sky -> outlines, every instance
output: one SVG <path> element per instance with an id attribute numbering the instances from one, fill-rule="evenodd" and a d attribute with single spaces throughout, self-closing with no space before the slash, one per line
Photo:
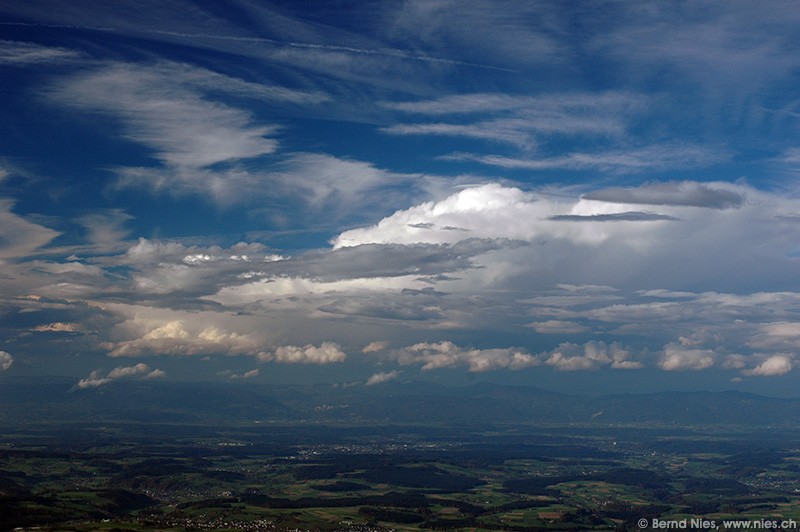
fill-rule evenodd
<path id="1" fill-rule="evenodd" d="M 733 389 L 773 395 L 797 395 L 800 355 L 800 12 L 793 1 L 625 1 L 409 0 L 347 1 L 155 0 L 3 0 L 0 10 L 0 381 L 16 376 L 67 375 L 81 388 L 100 388 L 118 380 L 319 383 L 367 387 L 415 381 L 459 386 L 484 381 L 590 393 Z"/>

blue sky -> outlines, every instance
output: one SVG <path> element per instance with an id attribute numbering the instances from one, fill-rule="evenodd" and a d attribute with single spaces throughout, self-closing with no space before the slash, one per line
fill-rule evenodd
<path id="1" fill-rule="evenodd" d="M 70 374 L 82 388 L 101 387 L 117 379 L 230 380 L 378 385 L 413 380 L 460 384 L 483 380 L 594 392 L 675 389 L 739 389 L 774 394 L 795 393 L 800 361 L 800 140 L 800 12 L 792 2 L 529 2 L 427 0 L 374 2 L 132 1 L 106 3 L 5 0 L 0 6 L 0 380 L 15 375 Z"/>

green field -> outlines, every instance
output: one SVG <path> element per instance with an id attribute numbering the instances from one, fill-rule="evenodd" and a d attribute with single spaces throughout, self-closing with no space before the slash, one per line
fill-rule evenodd
<path id="1" fill-rule="evenodd" d="M 790 444 L 792 433 L 783 438 L 759 439 L 757 434 L 698 434 L 691 431 L 621 427 L 600 431 L 578 427 L 510 427 L 484 434 L 477 431 L 452 439 L 420 426 L 403 442 L 400 428 L 335 427 L 336 439 L 323 427 L 226 427 L 210 437 L 208 428 L 182 427 L 180 437 L 151 436 L 142 426 L 105 427 L 103 441 L 53 426 L 0 437 L 0 522 L 3 530 L 15 528 L 47 530 L 432 530 L 498 530 L 563 529 L 635 530 L 638 518 L 676 519 L 698 517 L 721 519 L 800 518 L 800 452 Z"/>

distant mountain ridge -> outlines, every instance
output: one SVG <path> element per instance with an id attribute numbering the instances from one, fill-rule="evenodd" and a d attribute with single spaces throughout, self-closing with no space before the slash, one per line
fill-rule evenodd
<path id="1" fill-rule="evenodd" d="M 76 389 L 74 379 L 59 377 L 18 377 L 4 379 L 0 385 L 0 421 L 3 425 L 44 422 L 95 422 L 234 423 L 250 422 L 385 423 L 459 425 L 520 424 L 593 425 L 646 424 L 656 426 L 724 425 L 800 427 L 800 398 L 773 398 L 735 391 L 721 392 L 662 392 L 646 394 L 620 394 L 596 396 L 562 394 L 531 387 L 482 383 L 464 387 L 449 387 L 422 382 L 390 383 L 374 387 L 321 385 L 283 386 L 242 383 L 202 383 L 139 381 L 116 381 L 97 388 Z"/>

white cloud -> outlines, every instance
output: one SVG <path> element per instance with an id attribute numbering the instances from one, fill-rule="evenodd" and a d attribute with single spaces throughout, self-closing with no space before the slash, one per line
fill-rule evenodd
<path id="1" fill-rule="evenodd" d="M 156 157 L 168 166 L 180 168 L 202 168 L 213 164 L 253 157 L 274 152 L 276 148 L 276 141 L 264 137 L 274 131 L 274 127 L 254 125 L 248 112 L 206 99 L 193 85 L 194 75 L 207 76 L 209 72 L 184 65 L 168 63 L 147 67 L 133 64 L 115 63 L 98 70 L 76 76 L 51 92 L 51 96 L 58 101 L 81 108 L 109 113 L 122 119 L 130 139 L 154 149 Z"/>
<path id="2" fill-rule="evenodd" d="M 438 200 L 396 212 L 375 225 L 342 233 L 330 250 L 313 250 L 276 260 L 275 253 L 261 245 L 244 243 L 225 247 L 140 239 L 123 252 L 78 260 L 9 262 L 0 286 L 13 301 L 4 305 L 30 313 L 46 307 L 23 297 L 66 298 L 57 311 L 25 326 L 24 332 L 93 332 L 89 334 L 61 334 L 57 339 L 96 349 L 99 342 L 110 356 L 241 355 L 279 363 L 329 363 L 341 361 L 351 349 L 378 354 L 358 359 L 365 362 L 392 360 L 428 370 L 463 367 L 475 372 L 547 365 L 561 370 L 638 368 L 648 363 L 666 370 L 720 368 L 742 370 L 758 367 L 770 356 L 795 352 L 800 340 L 799 293 L 779 290 L 796 278 L 799 229 L 780 216 L 797 211 L 795 202 L 742 184 L 676 182 L 628 189 L 607 189 L 598 197 L 581 189 L 558 187 L 529 192 L 497 184 L 471 186 Z M 492 330 L 498 327 L 516 334 L 527 330 L 532 342 L 554 342 L 531 355 L 528 348 L 473 349 L 444 340 L 471 330 Z M 594 217 L 630 212 L 630 201 L 647 202 L 675 221 L 593 221 Z M 596 331 L 606 342 L 583 344 L 579 335 Z M 121 305 L 119 297 L 139 297 L 140 305 Z M 584 221 L 560 221 L 558 215 L 584 217 Z M 624 337 L 624 348 L 611 342 Z M 649 360 L 646 348 L 659 353 Z M 371 338 L 387 339 L 363 346 Z M 686 290 L 713 286 L 706 292 Z"/>
<path id="3" fill-rule="evenodd" d="M 655 289 L 651 290 L 641 290 L 637 292 L 638 294 L 646 297 L 650 297 L 668 299 L 676 299 L 693 298 L 698 295 L 693 292 L 679 291 L 675 291 L 663 289 Z"/>
<path id="4" fill-rule="evenodd" d="M 798 67 L 797 55 L 786 52 L 794 46 L 794 41 L 785 38 L 800 21 L 787 2 L 770 2 L 756 5 L 749 2 L 726 2 L 722 4 L 689 3 L 669 6 L 651 1 L 640 5 L 641 9 L 631 10 L 624 4 L 619 4 L 617 24 L 596 35 L 592 47 L 627 65 L 627 74 L 634 79 L 640 76 L 650 77 L 656 72 L 672 71 L 676 81 L 682 87 L 700 82 L 710 89 L 710 93 L 718 98 L 722 95 L 742 100 L 766 85 L 782 81 Z"/>
<path id="5" fill-rule="evenodd" d="M 680 344 L 670 343 L 664 347 L 664 351 L 658 363 L 660 368 L 666 371 L 685 370 L 703 370 L 711 367 L 716 363 L 717 355 L 713 350 L 689 349 Z"/>
<path id="6" fill-rule="evenodd" d="M 346 246 L 352 246 L 368 243 L 451 243 L 470 238 L 482 238 L 486 237 L 532 239 L 536 234 L 536 224 L 530 221 L 541 217 L 540 208 L 548 215 L 557 213 L 554 209 L 538 204 L 535 196 L 515 188 L 508 188 L 493 183 L 465 189 L 439 202 L 428 202 L 394 214 L 380 221 L 375 227 L 348 230 L 333 240 L 334 249 Z M 459 232 L 444 228 L 459 228 Z M 519 219 L 521 215 L 526 217 L 525 221 Z"/>
<path id="7" fill-rule="evenodd" d="M 564 371 L 591 370 L 606 366 L 616 369 L 638 369 L 644 366 L 641 362 L 630 359 L 631 353 L 616 341 L 608 345 L 603 342 L 590 341 L 581 346 L 573 343 L 563 343 L 556 349 L 551 352 L 540 355 L 545 359 L 543 363 Z"/>
<path id="8" fill-rule="evenodd" d="M 90 214 L 81 216 L 78 221 L 86 230 L 88 239 L 90 243 L 103 248 L 115 248 L 126 238 L 130 231 L 124 228 L 124 224 L 133 219 L 134 217 L 119 209 L 112 209 L 103 211 L 96 211 Z"/>
<path id="9" fill-rule="evenodd" d="M 388 372 L 379 372 L 374 374 L 367 379 L 365 386 L 371 386 L 380 384 L 394 380 L 398 378 L 401 372 L 396 370 Z"/>
<path id="10" fill-rule="evenodd" d="M 384 15 L 392 37 L 410 41 L 413 47 L 429 50 L 440 50 L 450 56 L 455 49 L 459 51 L 459 58 L 486 61 L 491 60 L 503 66 L 516 66 L 520 64 L 546 64 L 560 60 L 566 51 L 563 46 L 552 34 L 554 20 L 546 4 L 505 1 L 474 1 L 466 3 L 455 0 L 441 0 L 434 2 L 423 0 L 410 0 L 399 4 L 386 4 Z"/>
<path id="11" fill-rule="evenodd" d="M 770 356 L 754 368 L 750 370 L 743 371 L 744 374 L 754 376 L 776 376 L 785 374 L 792 370 L 794 366 L 794 361 L 790 356 L 783 354 L 779 354 Z"/>
<path id="12" fill-rule="evenodd" d="M 785 150 L 782 155 L 777 160 L 791 167 L 797 167 L 800 163 L 800 148 L 794 147 Z"/>
<path id="13" fill-rule="evenodd" d="M 588 117 L 599 116 L 607 117 L 611 114 L 624 115 L 626 110 L 630 111 L 641 110 L 646 104 L 646 98 L 640 95 L 622 92 L 607 92 L 603 93 L 562 93 L 539 96 L 521 96 L 502 93 L 474 93 L 450 95 L 431 100 L 400 102 L 386 102 L 384 106 L 409 113 L 425 115 L 478 114 L 512 111 L 517 112 L 521 111 L 537 116 L 551 118 L 553 122 L 565 121 L 570 125 L 570 117 L 577 120 L 578 116 L 587 121 Z M 584 125 L 586 129 L 602 130 L 606 127 Z M 611 130 L 618 131 L 618 125 Z M 566 127 L 561 125 L 552 127 Z"/>
<path id="14" fill-rule="evenodd" d="M 0 225 L 3 229 L 0 239 L 0 259 L 14 259 L 28 256 L 43 246 L 49 243 L 61 233 L 32 222 L 12 212 L 13 202 L 6 199 L 0 199 Z"/>
<path id="15" fill-rule="evenodd" d="M 747 357 L 743 355 L 739 354 L 726 355 L 721 366 L 722 368 L 727 369 L 740 369 L 744 368 L 747 364 Z"/>
<path id="16" fill-rule="evenodd" d="M 143 363 L 139 363 L 133 366 L 120 366 L 113 369 L 104 376 L 100 370 L 92 371 L 89 377 L 82 379 L 78 382 L 77 387 L 82 389 L 102 386 L 119 379 L 136 377 L 143 379 L 163 378 L 167 375 L 164 371 L 159 369 L 151 370 L 149 366 Z"/>
<path id="17" fill-rule="evenodd" d="M 255 355 L 261 351 L 263 343 L 253 335 L 227 331 L 214 324 L 214 315 L 206 314 L 204 319 L 198 315 L 192 320 L 176 319 L 165 321 L 161 318 L 137 315 L 118 325 L 116 334 L 128 336 L 127 339 L 104 343 L 103 346 L 111 357 L 151 355 L 172 355 L 181 356 L 204 355 Z"/>
<path id="18" fill-rule="evenodd" d="M 77 386 L 82 389 L 102 386 L 112 381 L 107 378 L 101 376 L 102 374 L 100 370 L 96 370 L 92 371 L 88 378 L 82 379 L 78 382 Z"/>
<path id="19" fill-rule="evenodd" d="M 535 141 L 530 133 L 526 131 L 525 124 L 511 123 L 507 121 L 488 121 L 471 124 L 455 124 L 439 123 L 417 124 L 401 124 L 382 128 L 381 132 L 397 135 L 431 135 L 450 136 L 472 138 L 511 144 L 524 149 L 534 149 Z"/>
<path id="20" fill-rule="evenodd" d="M 116 186 L 121 188 L 145 186 L 174 193 L 204 193 L 224 205 L 282 197 L 288 202 L 285 213 L 276 205 L 272 205 L 269 216 L 286 223 L 288 217 L 297 216 L 297 205 L 317 210 L 325 208 L 326 220 L 355 214 L 353 209 L 347 208 L 353 202 L 361 203 L 361 211 L 383 210 L 386 203 L 396 203 L 416 194 L 416 187 L 428 187 L 435 179 L 420 175 L 398 173 L 379 168 L 371 163 L 343 158 L 321 153 L 290 153 L 269 165 L 269 169 L 261 170 L 248 169 L 231 159 L 227 164 L 207 166 L 129 167 L 117 169 L 118 178 Z"/>
<path id="21" fill-rule="evenodd" d="M 144 378 L 147 379 L 165 378 L 167 374 L 166 372 L 160 369 L 154 369 L 145 375 Z"/>
<path id="22" fill-rule="evenodd" d="M 797 211 L 793 199 L 740 184 L 713 182 L 699 184 L 682 182 L 665 186 L 665 194 L 659 195 L 652 185 L 629 190 L 636 199 L 662 203 L 645 219 L 623 216 L 631 211 L 629 204 L 580 197 L 578 191 L 560 187 L 529 192 L 497 184 L 474 185 L 442 199 L 398 211 L 372 226 L 347 230 L 331 240 L 335 250 L 371 243 L 410 245 L 420 243 L 451 245 L 471 239 L 513 240 L 533 244 L 485 253 L 472 261 L 485 267 L 482 271 L 473 270 L 463 279 L 479 286 L 514 278 L 545 286 L 587 283 L 614 285 L 639 290 L 698 284 L 720 290 L 749 290 L 764 285 L 756 279 L 767 278 L 773 287 L 782 287 L 796 271 L 796 243 L 800 235 L 800 224 L 786 222 L 780 216 Z M 739 250 L 736 262 L 729 260 L 731 250 Z M 453 290 L 459 283 L 448 283 Z M 681 307 L 673 304 L 670 312 Z"/>
<path id="23" fill-rule="evenodd" d="M 245 372 L 241 374 L 231 373 L 226 373 L 228 378 L 232 380 L 245 379 L 249 379 L 257 377 L 260 373 L 260 369 L 256 368 Z"/>
<path id="24" fill-rule="evenodd" d="M 263 261 L 270 262 L 281 259 L 273 254 L 267 253 L 267 249 L 264 245 L 257 243 L 240 242 L 228 248 L 223 248 L 219 246 L 187 246 L 180 242 L 170 241 L 150 240 L 140 237 L 135 244 L 128 248 L 123 259 L 125 263 L 143 264 L 150 263 L 171 262 L 177 264 L 199 264 L 211 261 L 246 261 L 250 260 L 254 262 Z"/>
<path id="25" fill-rule="evenodd" d="M 743 194 L 734 190 L 729 190 L 700 183 L 684 181 L 685 182 L 675 182 L 643 185 L 636 188 L 613 188 L 603 189 L 586 194 L 583 198 L 616 203 L 625 203 L 651 205 L 668 205 L 706 207 L 719 209 L 734 208 L 740 207 L 744 199 Z"/>
<path id="26" fill-rule="evenodd" d="M 55 322 L 51 323 L 39 325 L 33 328 L 34 331 L 41 332 L 76 332 L 84 330 L 80 324 L 71 323 Z"/>
<path id="27" fill-rule="evenodd" d="M 383 292 L 408 288 L 414 288 L 421 289 L 427 286 L 424 282 L 420 281 L 417 274 L 408 276 L 355 278 L 327 282 L 298 277 L 270 277 L 252 282 L 222 288 L 215 294 L 206 298 L 228 305 L 238 305 L 282 298 L 286 296 L 297 295 L 315 296 L 324 294 L 343 293 Z"/>
<path id="28" fill-rule="evenodd" d="M 362 349 L 362 353 L 370 353 L 379 352 L 385 350 L 389 346 L 389 342 L 385 341 L 375 341 L 369 343 Z"/>
<path id="29" fill-rule="evenodd" d="M 800 322 L 781 321 L 764 323 L 758 326 L 758 331 L 747 340 L 747 345 L 759 349 L 800 349 Z"/>
<path id="30" fill-rule="evenodd" d="M 141 186 L 174 194 L 189 193 L 204 193 L 225 204 L 247 195 L 257 188 L 258 177 L 229 166 L 238 162 L 276 152 L 275 126 L 259 124 L 246 109 L 221 103 L 212 93 L 221 92 L 240 96 L 312 103 L 322 101 L 321 97 L 286 89 L 272 88 L 226 76 L 200 68 L 178 63 L 165 62 L 148 65 L 141 65 L 117 62 L 105 64 L 99 68 L 82 72 L 49 89 L 48 96 L 55 102 L 87 110 L 111 115 L 120 119 L 127 138 L 151 149 L 160 166 L 118 168 L 118 186 Z"/>
<path id="31" fill-rule="evenodd" d="M 112 380 L 116 379 L 135 375 L 146 374 L 150 372 L 149 368 L 146 364 L 140 363 L 136 365 L 129 367 L 119 367 L 115 368 L 108 373 L 107 378 Z"/>
<path id="32" fill-rule="evenodd" d="M 467 153 L 456 153 L 438 157 L 442 160 L 476 162 L 481 164 L 509 169 L 546 170 L 551 169 L 561 169 L 578 170 L 591 169 L 624 173 L 632 173 L 660 169 L 702 167 L 726 160 L 730 157 L 723 149 L 680 144 L 646 146 L 623 150 L 615 149 L 593 152 L 575 152 L 564 155 L 525 158 Z"/>
<path id="33" fill-rule="evenodd" d="M 645 97 L 626 93 L 613 92 L 600 94 L 565 94 L 538 96 L 518 96 L 496 93 L 485 93 L 453 95 L 426 101 L 385 103 L 387 107 L 410 113 L 437 116 L 448 115 L 453 122 L 411 123 L 402 123 L 383 128 L 381 132 L 397 135 L 436 135 L 474 138 L 510 144 L 526 151 L 536 148 L 537 138 L 550 135 L 619 136 L 625 132 L 626 122 L 630 115 L 642 110 L 645 104 Z M 471 115 L 490 115 L 477 121 Z"/>
<path id="34" fill-rule="evenodd" d="M 587 332 L 591 329 L 585 326 L 575 322 L 560 320 L 546 320 L 548 321 L 536 322 L 532 322 L 526 325 L 541 334 L 578 334 Z"/>
<path id="35" fill-rule="evenodd" d="M 0 64 L 21 66 L 25 65 L 44 64 L 49 64 L 78 61 L 83 57 L 81 53 L 70 49 L 59 47 L 51 47 L 28 42 L 0 40 Z"/>
<path id="36" fill-rule="evenodd" d="M 131 246 L 126 252 L 126 260 L 135 263 L 143 260 L 148 262 L 154 259 L 162 259 L 162 257 L 168 257 L 187 253 L 187 248 L 182 244 L 178 242 L 167 242 L 153 241 L 140 237 L 135 245 Z"/>
<path id="37" fill-rule="evenodd" d="M 631 216 L 630 208 L 624 204 L 581 198 L 571 200 L 544 193 L 525 192 L 519 189 L 495 184 L 485 184 L 464 189 L 440 201 L 424 203 L 395 213 L 383 219 L 374 226 L 346 231 L 333 240 L 334 248 L 371 243 L 453 243 L 470 238 L 497 238 L 533 241 L 542 238 L 556 238 L 582 243 L 598 244 L 616 235 L 625 235 L 626 241 L 640 243 L 644 240 L 637 236 L 661 232 L 669 234 L 664 224 L 685 219 L 687 215 L 700 219 L 701 215 L 676 207 L 664 207 L 664 213 L 646 213 L 639 216 Z M 616 221 L 621 223 L 599 226 L 588 221 Z M 725 191 L 733 186 L 716 183 L 713 190 Z M 577 218 L 588 223 L 574 223 Z M 711 223 L 724 221 L 711 219 Z M 635 223 L 647 220 L 648 224 Z"/>
<path id="38" fill-rule="evenodd" d="M 355 160 L 350 160 L 319 153 L 295 153 L 280 163 L 270 172 L 262 177 L 282 187 L 286 195 L 299 195 L 307 202 L 313 206 L 341 207 L 342 202 L 346 204 L 358 200 L 363 200 L 364 195 L 389 187 L 404 185 L 408 187 L 421 179 L 419 175 L 396 173 L 381 169 L 369 163 Z M 384 191 L 381 198 L 384 202 L 388 198 Z"/>
<path id="39" fill-rule="evenodd" d="M 10 368 L 13 363 L 13 357 L 9 353 L 4 351 L 0 351 L 0 371 L 4 371 Z"/>
<path id="40" fill-rule="evenodd" d="M 260 277 L 252 271 L 266 268 L 286 258 L 269 252 L 262 244 L 241 242 L 226 248 L 218 246 L 189 246 L 173 241 L 162 241 L 139 238 L 135 244 L 129 247 L 123 255 L 104 257 L 102 263 L 109 266 L 134 266 L 129 278 L 131 283 L 139 293 L 168 295 L 183 292 L 195 299 L 202 294 L 213 293 L 222 280 L 228 281 L 238 276 Z"/>
<path id="41" fill-rule="evenodd" d="M 460 366 L 467 366 L 470 372 L 481 372 L 502 369 L 509 369 L 516 370 L 541 364 L 540 360 L 521 349 L 513 348 L 487 349 L 479 349 L 463 348 L 449 341 L 444 341 L 436 343 L 420 343 L 394 351 L 391 356 L 403 365 L 420 364 L 423 371 Z"/>
<path id="42" fill-rule="evenodd" d="M 323 342 L 319 347 L 309 344 L 302 347 L 290 345 L 278 347 L 271 353 L 260 353 L 257 358 L 261 361 L 274 361 L 279 363 L 298 364 L 325 364 L 343 362 L 346 358 L 346 354 L 341 350 L 340 346 L 332 342 Z"/>

